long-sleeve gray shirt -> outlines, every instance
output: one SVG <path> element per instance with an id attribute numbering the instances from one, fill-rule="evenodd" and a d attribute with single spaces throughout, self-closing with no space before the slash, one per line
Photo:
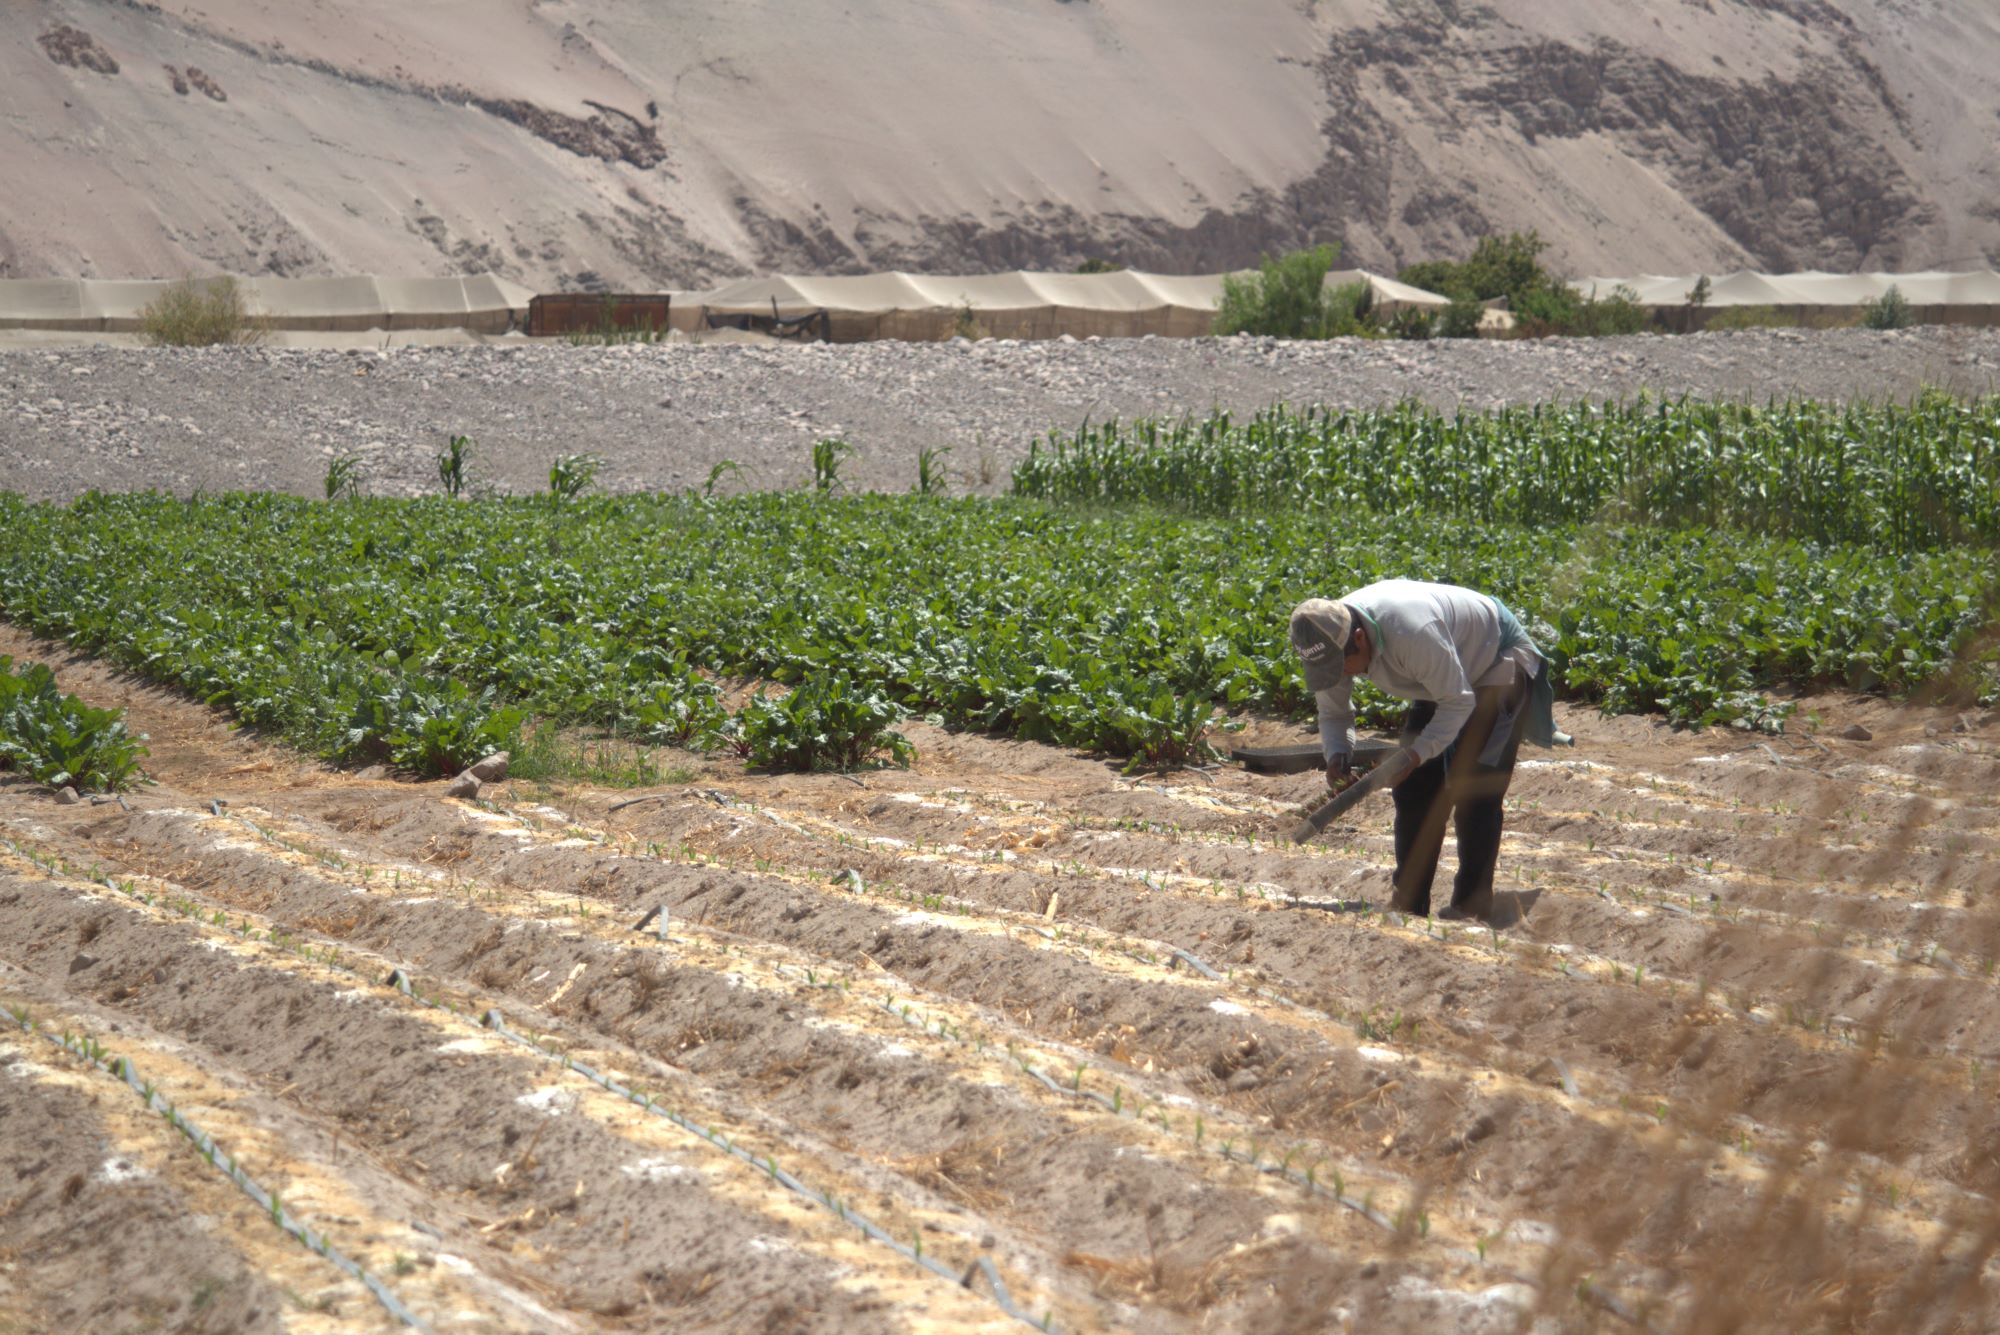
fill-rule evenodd
<path id="1" fill-rule="evenodd" d="M 1502 655 L 1500 615 L 1491 597 L 1457 586 L 1392 578 L 1358 589 L 1340 600 L 1362 615 L 1374 646 L 1372 661 L 1364 676 L 1380 689 L 1400 698 L 1435 702 L 1435 715 L 1413 744 L 1420 763 L 1436 758 L 1455 740 L 1474 710 L 1474 686 L 1510 683 L 1517 666 L 1531 677 L 1541 662 L 1533 650 L 1521 646 Z M 1321 741 L 1326 758 L 1352 753 L 1354 715 L 1349 677 L 1316 694 Z"/>

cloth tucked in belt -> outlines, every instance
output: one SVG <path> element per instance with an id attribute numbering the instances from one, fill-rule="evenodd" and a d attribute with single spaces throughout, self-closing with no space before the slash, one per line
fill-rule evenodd
<path id="1" fill-rule="evenodd" d="M 1524 739 L 1545 748 L 1555 745 L 1557 733 L 1553 716 L 1553 686 L 1547 658 L 1535 644 L 1514 612 L 1498 598 L 1490 598 L 1498 615 L 1500 631 L 1500 655 L 1504 658 L 1516 649 L 1526 648 L 1540 660 L 1539 670 L 1533 675 L 1526 704 L 1527 714 L 1523 734 Z"/>

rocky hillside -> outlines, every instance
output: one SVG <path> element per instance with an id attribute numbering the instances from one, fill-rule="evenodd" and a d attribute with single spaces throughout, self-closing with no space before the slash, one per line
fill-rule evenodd
<path id="1" fill-rule="evenodd" d="M 535 287 L 694 287 L 744 271 L 1068 267 L 1093 256 L 1170 272 L 1243 265 L 1265 250 L 1336 239 L 1350 261 L 1379 268 L 1464 251 L 1483 232 L 1538 227 L 1568 272 L 1964 267 L 2000 263 L 2000 11 L 1951 0 L 1571 0 L 1504 7 L 1432 0 L 853 0 L 836 7 L 755 0 L 664 5 L 637 0 L 13 0 L 0 39 L 0 152 L 10 183 L 0 202 L 0 276 L 169 276 L 211 269 L 277 274 L 502 272 Z"/>

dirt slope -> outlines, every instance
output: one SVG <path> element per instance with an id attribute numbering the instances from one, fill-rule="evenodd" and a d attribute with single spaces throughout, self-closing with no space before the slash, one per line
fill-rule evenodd
<path id="1" fill-rule="evenodd" d="M 1272 822 L 1318 781 L 1222 772 L 1133 777 L 1052 748 L 912 728 L 923 753 L 914 771 L 778 778 L 699 760 L 696 780 L 615 810 L 631 794 L 500 785 L 472 804 L 423 786 L 331 772 L 230 730 L 198 707 L 0 626 L 0 650 L 52 661 L 65 684 L 151 734 L 153 785 L 116 804 L 62 806 L 18 779 L 0 780 L 0 1000 L 40 1031 L 0 1030 L 0 1112 L 43 1129 L 0 1208 L 0 1330 L 59 1311 L 97 1329 L 213 1304 L 215 1328 L 324 1330 L 389 1329 L 377 1300 L 231 1200 L 196 1152 L 117 1083 L 47 1041 L 61 1031 L 103 1042 L 438 1331 L 1013 1330 L 986 1275 L 1058 1331 L 1513 1331 L 1538 1312 L 1563 1329 L 1985 1329 L 2000 1310 L 1993 1101 L 1997 719 L 1827 699 L 1819 735 L 1761 741 L 1567 713 L 1580 748 L 1532 756 L 1515 783 L 1501 884 L 1516 921 L 1493 934 L 1386 917 L 1387 807 L 1305 850 L 1271 841 Z M 61 1265 L 54 1238 L 126 1258 L 120 1272 Z M 209 1215 L 195 1246 L 154 1226 L 164 1211 Z M 648 1092 L 679 1121 L 613 1096 L 596 1077 Z M 857 1212 L 907 1250 L 859 1236 Z"/>
<path id="2" fill-rule="evenodd" d="M 502 271 L 540 288 L 596 284 L 685 287 L 751 269 L 1067 267 L 1091 255 L 1169 271 L 1240 265 L 1270 248 L 1338 238 L 1354 261 L 1379 267 L 1462 249 L 1485 230 L 1539 227 L 1569 271 L 1976 266 L 2000 253 L 2000 166 L 1990 152 L 2000 103 L 2000 12 L 1945 0 L 1567 0 L 1508 7 L 1381 0 L 945 0 L 932 6 L 870 0 L 808 10 L 771 0 L 661 6 L 641 0 L 299 0 L 22 0 L 0 35 L 0 147 L 11 185 L 0 211 L 0 276 L 157 276 L 210 268 L 288 274 Z"/>

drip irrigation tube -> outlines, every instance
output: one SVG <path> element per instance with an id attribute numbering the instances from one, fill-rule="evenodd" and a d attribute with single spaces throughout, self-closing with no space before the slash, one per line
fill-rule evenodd
<path id="1" fill-rule="evenodd" d="M 1211 980 L 1220 982 L 1225 980 L 1223 975 L 1202 961 L 1183 949 L 1174 948 L 1169 959 L 1183 962 Z"/>
<path id="2" fill-rule="evenodd" d="M 829 1193 L 810 1188 L 768 1156 L 760 1159 L 751 1151 L 586 1064 L 550 1051 L 535 1039 L 508 1029 L 498 1008 L 490 1008 L 479 1017 L 479 1023 L 498 1035 L 560 1062 L 564 1070 L 581 1075 L 613 1095 L 666 1120 L 759 1171 L 802 1198 L 825 1207 L 865 1236 L 955 1285 L 970 1289 L 970 1269 L 962 1271 L 923 1251 L 920 1244 L 906 1244 Z M 974 1265 L 989 1278 L 993 1301 L 1012 1319 L 1046 1333 L 1056 1330 L 1047 1314 L 1038 1320 L 1014 1302 L 990 1261 L 982 1255 Z M 417 995 L 406 972 L 398 967 L 385 982 L 424 1007 L 444 1009 L 435 1002 Z"/>
<path id="3" fill-rule="evenodd" d="M 23 1031 L 39 1035 L 100 1070 L 123 1080 L 144 1101 L 148 1111 L 159 1114 L 194 1145 L 206 1159 L 256 1204 L 283 1231 L 365 1287 L 390 1314 L 405 1325 L 429 1335 L 431 1328 L 402 1302 L 386 1283 L 332 1246 L 325 1236 L 296 1219 L 275 1195 L 261 1186 L 208 1134 L 183 1115 L 151 1083 L 143 1081 L 131 1060 L 123 1057 L 107 1058 L 95 1044 L 67 1034 L 59 1036 L 38 1028 L 31 1018 L 8 1012 Z"/>

